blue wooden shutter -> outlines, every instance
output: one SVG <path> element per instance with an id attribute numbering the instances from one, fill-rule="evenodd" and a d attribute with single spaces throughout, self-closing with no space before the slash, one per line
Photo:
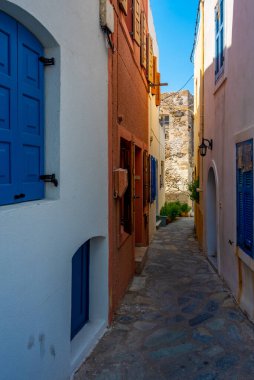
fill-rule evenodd
<path id="1" fill-rule="evenodd" d="M 224 64 L 224 2 L 225 1 L 221 0 L 220 5 L 220 68 L 222 68 Z"/>
<path id="2" fill-rule="evenodd" d="M 0 205 L 8 204 L 43 198 L 44 194 L 44 183 L 38 178 L 43 174 L 44 164 L 44 107 L 43 103 L 44 91 L 43 65 L 38 59 L 43 53 L 43 48 L 37 39 L 27 30 L 12 18 L 0 11 Z M 22 198 L 16 199 L 15 195 L 23 194 Z"/>
<path id="3" fill-rule="evenodd" d="M 152 155 L 151 157 L 151 198 L 151 204 L 156 198 L 156 160 Z"/>
<path id="4" fill-rule="evenodd" d="M 249 253 L 252 257 L 253 255 L 253 171 L 251 170 L 245 173 L 244 174 L 244 228 L 244 245 L 247 253 Z"/>
<path id="5" fill-rule="evenodd" d="M 215 79 L 218 79 L 223 72 L 224 60 L 224 0 L 218 0 L 218 2 L 215 11 Z"/>
<path id="6" fill-rule="evenodd" d="M 244 193 L 243 176 L 242 169 L 237 169 L 237 236 L 238 244 L 239 246 L 243 246 L 244 238 L 244 226 L 243 222 L 244 216 Z"/>
<path id="7" fill-rule="evenodd" d="M 153 201 L 154 188 L 153 187 L 153 175 L 154 177 L 153 170 L 153 158 L 154 157 L 150 156 L 150 190 L 151 188 L 150 195 L 150 203 L 154 202 Z"/>
<path id="8" fill-rule="evenodd" d="M 75 336 L 89 319 L 89 259 L 90 241 L 87 241 L 75 254 L 72 259 L 72 299 L 71 322 L 71 339 Z"/>
<path id="9" fill-rule="evenodd" d="M 19 176 L 19 180 L 21 185 L 20 192 L 25 194 L 25 200 L 32 200 L 39 199 L 44 197 L 44 184 L 39 178 L 44 172 L 44 106 L 43 102 L 44 94 L 44 65 L 39 61 L 39 57 L 43 55 L 43 48 L 39 41 L 21 25 L 18 25 L 18 111 L 19 127 L 20 149 L 19 155 L 20 159 Z"/>
<path id="10" fill-rule="evenodd" d="M 14 194 L 18 191 L 16 174 L 18 171 L 18 159 L 17 155 L 18 149 L 18 145 L 17 104 L 17 23 L 11 18 L 4 13 L 0 11 L 0 205 L 11 203 L 14 201 Z"/>
<path id="11" fill-rule="evenodd" d="M 250 140 L 237 144 L 237 244 L 242 248 L 244 252 L 253 257 L 253 188 L 253 140 Z"/>
<path id="12" fill-rule="evenodd" d="M 154 179 L 154 187 L 155 189 L 154 200 L 156 200 L 157 194 L 157 182 L 158 184 L 157 180 L 158 176 L 157 163 L 157 159 L 154 158 L 154 174 L 155 172 Z"/>

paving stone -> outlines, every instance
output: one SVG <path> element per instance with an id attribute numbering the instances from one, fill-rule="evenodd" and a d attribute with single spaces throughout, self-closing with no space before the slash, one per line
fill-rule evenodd
<path id="1" fill-rule="evenodd" d="M 209 313 L 204 313 L 200 314 L 193 318 L 189 320 L 189 325 L 191 326 L 195 326 L 213 317 L 213 314 Z"/>
<path id="2" fill-rule="evenodd" d="M 206 373 L 204 374 L 199 375 L 193 380 L 214 380 L 218 379 L 218 374 L 216 373 Z"/>
<path id="3" fill-rule="evenodd" d="M 239 331 L 238 327 L 235 325 L 232 325 L 228 326 L 228 333 L 231 339 L 232 339 L 239 342 L 240 340 L 241 342 L 242 338 Z"/>
<path id="4" fill-rule="evenodd" d="M 216 361 L 216 367 L 224 371 L 230 368 L 235 364 L 237 363 L 237 356 L 233 354 L 228 354 L 224 356 Z"/>
<path id="5" fill-rule="evenodd" d="M 144 288 L 145 286 L 146 278 L 144 277 L 134 277 L 134 278 L 131 285 L 129 289 L 130 292 L 136 292 Z"/>
<path id="6" fill-rule="evenodd" d="M 213 319 L 213 320 L 207 323 L 206 322 L 206 326 L 213 330 L 217 331 L 222 329 L 223 328 L 225 324 L 225 320 L 223 319 Z"/>
<path id="7" fill-rule="evenodd" d="M 128 325 L 120 324 L 122 323 L 117 323 L 115 327 L 116 329 L 124 331 L 129 331 L 129 329 Z"/>
<path id="8" fill-rule="evenodd" d="M 121 323 L 128 323 L 128 324 L 132 322 L 134 318 L 131 316 L 125 315 L 121 315 L 123 316 L 119 316 L 117 317 L 117 321 Z"/>
<path id="9" fill-rule="evenodd" d="M 243 315 L 238 311 L 234 311 L 230 310 L 227 315 L 228 315 L 228 316 L 231 320 L 238 321 L 242 321 L 243 319 Z"/>
<path id="10" fill-rule="evenodd" d="M 193 303 L 187 306 L 182 309 L 182 313 L 192 313 L 196 310 L 198 305 L 195 303 Z"/>
<path id="11" fill-rule="evenodd" d="M 197 243 L 193 238 L 193 218 L 180 219 L 157 231 L 153 243 L 148 250 L 148 259 L 141 276 L 135 277 L 115 317 L 113 324 L 76 374 L 73 380 L 214 380 L 254 380 L 254 327 L 246 318 L 236 305 L 228 290 L 200 252 Z"/>
<path id="12" fill-rule="evenodd" d="M 180 306 L 184 305 L 190 301 L 190 298 L 188 297 L 178 297 L 178 305 Z"/>
<path id="13" fill-rule="evenodd" d="M 197 340 L 203 343 L 209 343 L 213 340 L 213 336 L 210 334 L 208 330 L 202 327 L 198 328 L 199 329 L 194 330 L 192 335 L 193 337 L 193 339 Z"/>
<path id="14" fill-rule="evenodd" d="M 212 300 L 208 302 L 206 306 L 206 310 L 209 312 L 216 312 L 219 308 L 219 306 L 218 302 L 217 302 L 213 300 Z"/>
<path id="15" fill-rule="evenodd" d="M 160 329 L 162 330 L 158 330 L 152 334 L 145 340 L 144 345 L 145 347 L 149 347 L 158 345 L 162 345 L 163 346 L 169 344 L 186 336 L 186 333 L 183 331 L 170 331 L 169 333 L 168 329 Z"/>
<path id="16" fill-rule="evenodd" d="M 141 331 L 145 331 L 153 329 L 156 325 L 156 323 L 143 322 L 139 321 L 137 322 L 135 322 L 133 326 L 137 329 Z"/>
<path id="17" fill-rule="evenodd" d="M 204 354 L 208 356 L 209 357 L 214 357 L 220 354 L 223 354 L 224 353 L 224 349 L 220 346 L 213 346 L 209 348 L 205 350 L 204 349 Z"/>
<path id="18" fill-rule="evenodd" d="M 228 298 L 230 299 L 226 299 L 223 303 L 222 306 L 225 307 L 234 307 L 235 305 L 234 301 L 232 300 L 234 299 Z"/>
<path id="19" fill-rule="evenodd" d="M 180 355 L 193 351 L 195 347 L 193 344 L 189 343 L 185 343 L 177 346 L 167 348 L 163 348 L 156 351 L 154 351 L 150 353 L 150 357 L 154 359 L 159 359 L 167 357 L 168 358 L 178 355 Z"/>
<path id="20" fill-rule="evenodd" d="M 183 316 L 181 315 L 177 315 L 173 317 L 173 320 L 177 323 L 185 321 L 187 319 Z"/>

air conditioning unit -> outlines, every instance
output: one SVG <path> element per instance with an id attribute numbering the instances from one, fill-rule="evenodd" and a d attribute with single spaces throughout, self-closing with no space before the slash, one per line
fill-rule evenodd
<path id="1" fill-rule="evenodd" d="M 108 32 L 111 33 L 115 32 L 114 31 L 114 9 L 112 5 L 109 0 L 100 0 L 100 24 L 102 28 L 103 29 Z"/>

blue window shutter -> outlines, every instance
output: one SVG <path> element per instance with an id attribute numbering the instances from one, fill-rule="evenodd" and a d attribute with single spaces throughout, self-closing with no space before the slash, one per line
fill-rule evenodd
<path id="1" fill-rule="evenodd" d="M 157 168 L 157 161 L 158 160 L 154 159 L 154 167 L 155 165 L 154 171 L 155 175 L 154 176 L 154 186 L 155 190 L 154 199 L 155 200 L 157 196 L 157 175 L 158 177 Z"/>
<path id="2" fill-rule="evenodd" d="M 154 202 L 155 198 L 156 200 L 157 181 L 156 159 L 152 156 L 150 156 L 150 160 L 151 174 L 150 180 L 151 186 L 150 203 Z"/>
<path id="3" fill-rule="evenodd" d="M 12 203 L 14 202 L 14 194 L 18 191 L 17 184 L 16 174 L 18 170 L 18 161 L 17 157 L 18 145 L 17 135 L 18 131 L 17 118 L 17 22 L 2 12 L 0 12 L 0 205 Z"/>
<path id="4" fill-rule="evenodd" d="M 72 299 L 71 322 L 71 339 L 75 336 L 89 319 L 89 261 L 90 241 L 87 241 L 75 254 L 72 259 Z"/>
<path id="5" fill-rule="evenodd" d="M 44 106 L 43 102 L 44 94 L 44 65 L 39 61 L 39 57 L 43 55 L 43 49 L 41 43 L 19 23 L 18 28 L 18 56 L 19 60 L 18 69 L 18 111 L 20 148 L 19 155 L 19 181 L 21 185 L 20 192 L 25 194 L 25 201 L 44 198 L 44 183 L 39 179 L 40 175 L 44 174 Z"/>
<path id="6" fill-rule="evenodd" d="M 245 173 L 244 174 L 244 245 L 247 253 L 249 253 L 252 257 L 253 253 L 253 171 L 251 170 Z"/>
<path id="7" fill-rule="evenodd" d="M 241 143 L 237 144 L 237 244 L 241 247 L 244 252 L 253 257 L 254 252 L 253 249 L 253 140 L 249 140 Z"/>
<path id="8" fill-rule="evenodd" d="M 150 202 L 151 204 L 154 200 L 154 161 L 153 156 L 150 156 L 150 161 L 151 175 L 150 179 L 151 189 L 150 198 Z"/>
<path id="9" fill-rule="evenodd" d="M 215 11 L 215 78 L 217 81 L 223 72 L 224 60 L 224 0 L 220 0 L 222 1 L 218 1 Z"/>
<path id="10" fill-rule="evenodd" d="M 239 246 L 243 246 L 244 238 L 244 226 L 243 222 L 244 216 L 244 193 L 243 176 L 242 169 L 237 169 L 237 238 L 238 244 Z"/>
<path id="11" fill-rule="evenodd" d="M 43 198 L 44 194 L 44 184 L 39 178 L 44 169 L 44 107 L 43 102 L 44 94 L 43 81 L 44 83 L 43 72 L 44 68 L 39 59 L 43 52 L 43 48 L 37 39 L 27 30 L 11 17 L 0 11 L 0 205 L 8 204 Z M 23 195 L 17 199 L 17 195 Z"/>

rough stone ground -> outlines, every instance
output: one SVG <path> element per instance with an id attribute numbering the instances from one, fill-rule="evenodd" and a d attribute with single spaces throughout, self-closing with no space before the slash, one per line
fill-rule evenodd
<path id="1" fill-rule="evenodd" d="M 135 277 L 116 316 L 114 323 L 76 375 L 74 380 L 146 380 L 169 379 L 207 380 L 220 379 L 241 380 L 254 379 L 254 328 L 236 305 L 226 287 L 199 251 L 197 243 L 193 236 L 193 218 L 183 218 L 159 230 L 150 246 L 147 264 L 140 277 Z"/>

